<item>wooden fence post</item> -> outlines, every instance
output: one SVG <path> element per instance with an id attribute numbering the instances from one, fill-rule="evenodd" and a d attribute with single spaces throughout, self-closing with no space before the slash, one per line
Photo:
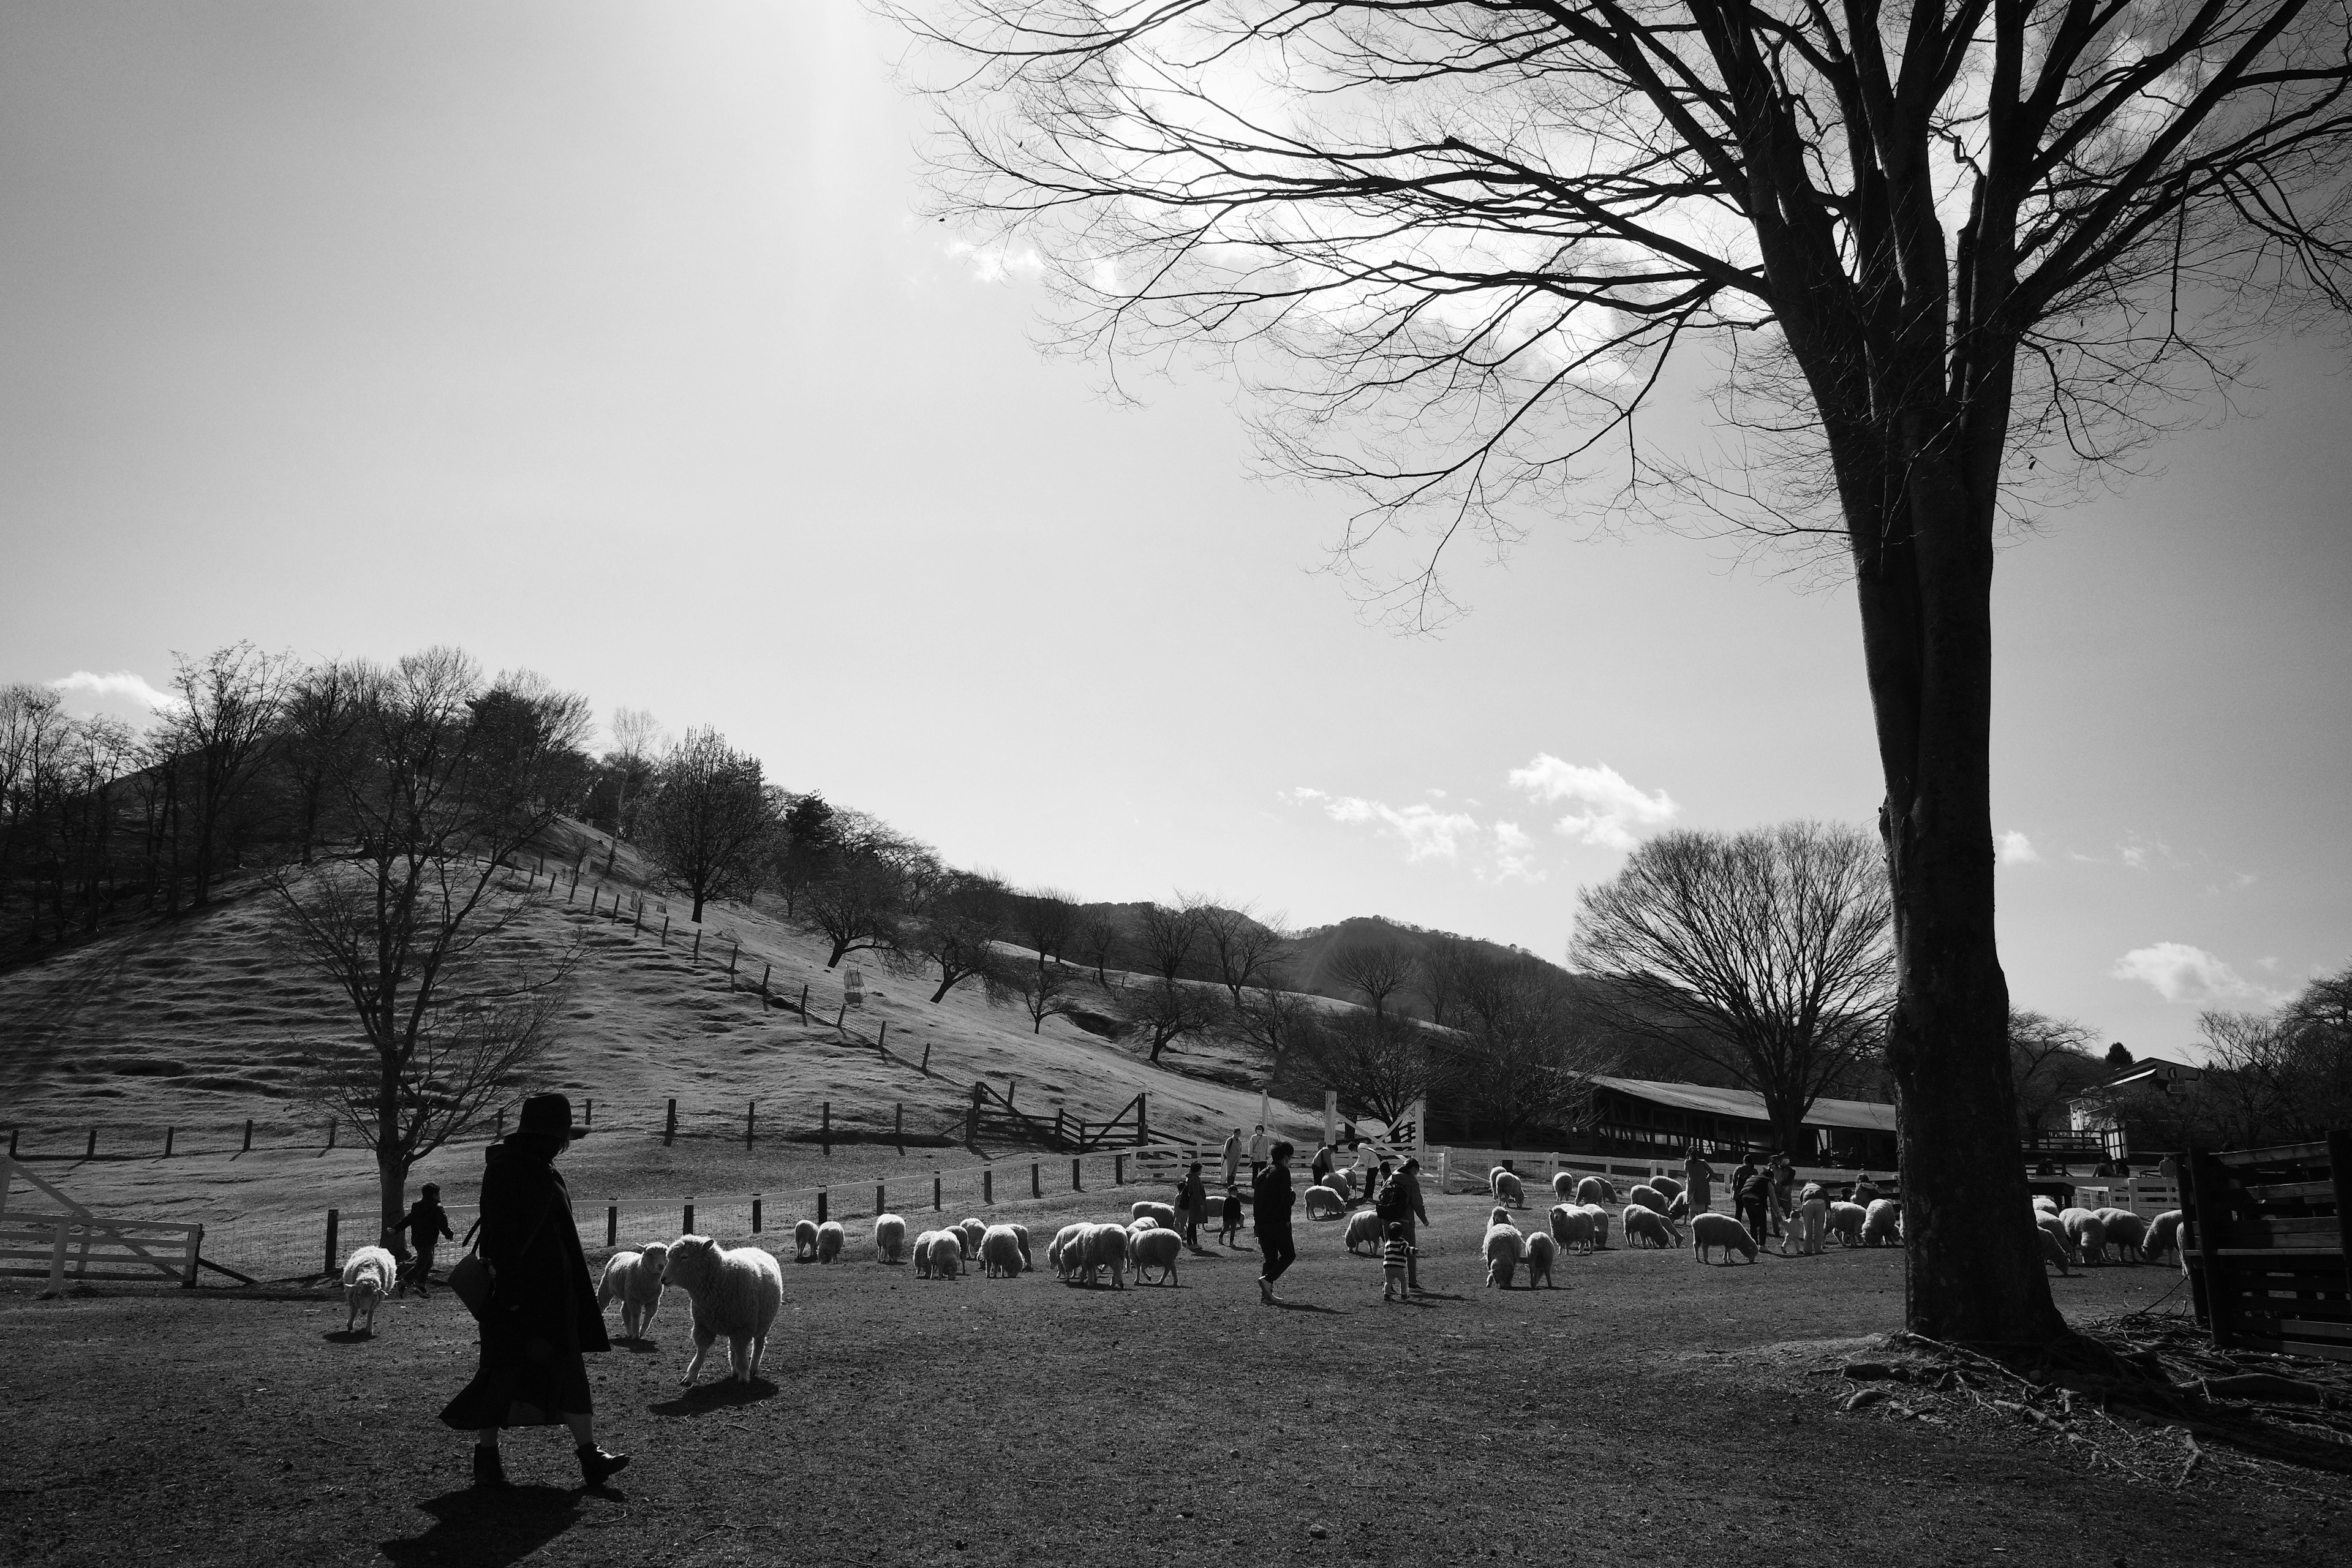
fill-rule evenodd
<path id="1" fill-rule="evenodd" d="M 324 1261 L 321 1273 L 326 1276 L 336 1276 L 339 1271 L 337 1258 L 338 1250 L 339 1210 L 330 1206 L 326 1215 Z"/>
<path id="2" fill-rule="evenodd" d="M 163 1151 L 163 1157 L 170 1158 L 173 1153 L 175 1129 L 167 1127 L 165 1142 Z"/>
<path id="3" fill-rule="evenodd" d="M 935 1172 L 933 1181 L 933 1207 L 936 1212 L 943 1209 L 943 1184 L 941 1176 Z"/>
<path id="4" fill-rule="evenodd" d="M 754 1140 L 756 1111 L 756 1100 L 747 1102 L 747 1113 L 745 1141 L 747 1152 L 752 1148 Z"/>
<path id="5" fill-rule="evenodd" d="M 666 949 L 667 943 L 667 938 L 670 922 L 670 917 L 665 912 L 659 938 L 660 945 Z"/>
<path id="6" fill-rule="evenodd" d="M 586 1098 L 584 1103 L 583 1126 L 593 1126 L 593 1098 Z"/>
<path id="7" fill-rule="evenodd" d="M 837 1013 L 835 1027 L 838 1032 L 845 1032 L 845 1028 L 846 1003 L 845 998 Z"/>
<path id="8" fill-rule="evenodd" d="M 887 1054 L 887 1021 L 884 1019 L 880 1024 L 877 1042 L 878 1053 Z"/>
<path id="9" fill-rule="evenodd" d="M 877 1182 L 876 1187 L 875 1209 L 877 1215 L 887 1212 L 886 1183 Z"/>
<path id="10" fill-rule="evenodd" d="M 331 1150 L 336 1148 L 337 1137 L 337 1122 L 331 1119 L 328 1124 L 326 1147 Z"/>
<path id="11" fill-rule="evenodd" d="M 821 1141 L 824 1156 L 830 1158 L 830 1101 L 824 1101 L 821 1108 Z"/>
<path id="12" fill-rule="evenodd" d="M 816 1221 L 820 1226 L 827 1222 L 828 1212 L 828 1189 L 821 1185 L 816 1191 Z"/>
<path id="13" fill-rule="evenodd" d="M 898 1154 L 903 1158 L 905 1154 L 903 1137 L 903 1102 L 897 1102 L 894 1108 L 894 1142 L 897 1145 Z"/>
<path id="14" fill-rule="evenodd" d="M 695 1227 L 695 1209 L 694 1201 L 690 1198 L 685 1201 L 683 1207 L 683 1232 L 692 1234 Z"/>
<path id="15" fill-rule="evenodd" d="M 1121 1185 L 1124 1182 L 1125 1164 L 1126 1157 L 1123 1153 L 1114 1155 L 1114 1185 Z"/>
<path id="16" fill-rule="evenodd" d="M 590 904 L 588 908 L 588 913 L 592 920 L 596 910 L 598 889 L 592 885 Z"/>
<path id="17" fill-rule="evenodd" d="M 924 1045 L 922 1057 L 919 1069 L 923 1076 L 929 1077 L 929 1062 L 931 1049 L 930 1043 L 927 1041 Z"/>
<path id="18" fill-rule="evenodd" d="M 805 1026 L 807 1019 L 807 1003 L 808 988 L 805 982 L 801 990 L 798 1009 L 802 1024 Z"/>
<path id="19" fill-rule="evenodd" d="M 983 1205 L 992 1205 L 992 1168 L 984 1166 L 982 1174 L 982 1188 Z"/>
<path id="20" fill-rule="evenodd" d="M 568 907 L 575 900 L 578 882 L 577 875 L 575 870 L 567 889 L 566 903 Z"/>
<path id="21" fill-rule="evenodd" d="M 1083 1191 L 1082 1175 L 1082 1157 L 1073 1157 L 1071 1163 L 1071 1191 L 1076 1192 Z"/>
<path id="22" fill-rule="evenodd" d="M 698 965 L 698 959 L 699 948 L 702 933 L 701 929 L 698 926 L 695 933 L 692 951 L 690 957 L 690 964 Z"/>
<path id="23" fill-rule="evenodd" d="M 765 963 L 763 966 L 763 971 L 760 989 L 763 1013 L 770 1005 L 769 985 L 772 966 L 772 963 Z"/>
<path id="24" fill-rule="evenodd" d="M 761 1228 L 762 1203 L 761 1195 L 754 1194 L 751 1201 L 751 1229 L 753 1234 L 759 1233 Z"/>
<path id="25" fill-rule="evenodd" d="M 97 1128 L 93 1126 L 89 1132 L 85 1158 L 94 1158 L 98 1133 Z"/>
<path id="26" fill-rule="evenodd" d="M 667 1100 L 666 1125 L 664 1138 L 665 1147 L 669 1146 L 674 1139 L 677 1123 L 677 1101 L 674 1097 Z"/>
<path id="27" fill-rule="evenodd" d="M 242 1148 L 241 1152 L 250 1152 L 253 1134 L 253 1121 L 249 1118 L 245 1121 Z"/>
<path id="28" fill-rule="evenodd" d="M 1148 1091 L 1139 1092 L 1136 1100 L 1137 1120 L 1137 1131 L 1136 1142 L 1139 1146 L 1148 1143 Z"/>
<path id="29" fill-rule="evenodd" d="M 9 1136 L 9 1158 L 13 1160 L 17 1157 L 19 1129 L 11 1127 Z"/>
<path id="30" fill-rule="evenodd" d="M 617 1246 L 617 1219 L 618 1215 L 617 1204 L 608 1204 L 607 1212 L 606 1247 L 611 1247 Z"/>
<path id="31" fill-rule="evenodd" d="M 197 1276 L 205 1227 L 200 1222 L 195 1226 L 190 1243 L 185 1271 L 182 1283 L 184 1289 L 194 1289 L 197 1285 Z"/>
<path id="32" fill-rule="evenodd" d="M 1040 1163 L 1034 1160 L 1031 1163 L 1032 1187 L 1032 1198 L 1042 1197 Z"/>
<path id="33" fill-rule="evenodd" d="M 730 989 L 732 990 L 736 973 L 737 963 L 740 957 L 740 943 L 736 943 L 730 950 L 729 968 Z"/>

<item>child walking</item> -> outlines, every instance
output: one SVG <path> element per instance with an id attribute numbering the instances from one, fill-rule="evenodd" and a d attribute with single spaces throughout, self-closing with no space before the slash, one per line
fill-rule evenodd
<path id="1" fill-rule="evenodd" d="M 1401 1222 L 1391 1222 L 1386 1228 L 1386 1239 L 1382 1252 L 1384 1269 L 1383 1300 L 1408 1300 L 1408 1269 L 1415 1250 L 1406 1240 L 1404 1225 Z"/>
<path id="2" fill-rule="evenodd" d="M 1223 1205 L 1223 1212 L 1219 1239 L 1221 1244 L 1229 1247 L 1234 1246 L 1234 1239 L 1241 1231 L 1243 1221 L 1243 1202 L 1236 1184 L 1228 1184 Z"/>
<path id="3" fill-rule="evenodd" d="M 397 1293 L 403 1294 L 413 1286 L 421 1299 L 429 1297 L 427 1286 L 434 1265 L 437 1242 L 453 1237 L 445 1208 L 440 1204 L 438 1184 L 427 1183 L 423 1186 L 419 1200 L 411 1207 L 399 1228 L 407 1234 L 415 1255 L 405 1271 Z"/>

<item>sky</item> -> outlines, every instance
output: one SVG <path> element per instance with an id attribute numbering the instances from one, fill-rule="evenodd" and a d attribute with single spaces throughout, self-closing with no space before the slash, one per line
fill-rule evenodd
<path id="1" fill-rule="evenodd" d="M 1037 279 L 925 215 L 918 146 L 929 112 L 894 79 L 895 38 L 849 2 L 0 5 L 0 679 L 59 682 L 74 710 L 138 716 L 182 655 L 231 643 L 382 659 L 444 641 L 683 729 L 716 725 L 782 784 L 878 813 L 961 862 L 1096 900 L 1207 893 L 1304 926 L 1372 913 L 1565 955 L 1577 895 L 1664 826 L 1734 830 L 1798 816 L 1869 822 L 1880 796 L 1852 594 L 1661 531 L 1596 541 L 1565 518 L 1493 564 L 1474 548 L 1454 563 L 1469 614 L 1435 637 L 1402 637 L 1369 616 L 1327 564 L 1349 500 L 1261 474 L 1228 380 L 1206 371 L 1108 385 L 1104 365 L 1040 353 Z M 2352 411 L 2341 344 L 2311 337 L 2266 348 L 2242 417 L 2172 435 L 2117 491 L 2067 508 L 1999 560 L 1994 784 L 2003 957 L 2016 1005 L 2074 1017 L 2138 1052 L 2192 1056 L 2200 1008 L 2265 1006 L 2352 960 Z"/>

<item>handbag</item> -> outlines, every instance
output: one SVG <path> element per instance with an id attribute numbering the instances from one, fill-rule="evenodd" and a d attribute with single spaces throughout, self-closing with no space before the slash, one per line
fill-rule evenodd
<path id="1" fill-rule="evenodd" d="M 481 1253 L 478 1234 L 482 1229 L 482 1218 L 478 1215 L 467 1233 L 468 1250 L 448 1271 L 446 1285 L 477 1321 L 488 1321 L 495 1288 L 495 1271 Z M 542 1230 L 556 1204 L 552 1198 L 526 1241 L 522 1252 L 527 1253 Z"/>

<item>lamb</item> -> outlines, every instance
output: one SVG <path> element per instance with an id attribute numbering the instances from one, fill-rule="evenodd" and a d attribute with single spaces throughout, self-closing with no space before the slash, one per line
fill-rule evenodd
<path id="1" fill-rule="evenodd" d="M 1836 1236 L 1843 1246 L 1856 1247 L 1862 1244 L 1864 1227 L 1867 1218 L 1867 1211 L 1860 1205 L 1842 1201 L 1829 1203 L 1826 1218 L 1828 1231 Z"/>
<path id="2" fill-rule="evenodd" d="M 1366 1209 L 1358 1211 L 1349 1216 L 1344 1236 L 1345 1244 L 1351 1254 L 1356 1253 L 1360 1245 L 1369 1246 L 1375 1256 L 1379 1253 L 1384 1239 L 1383 1226 L 1376 1211 Z"/>
<path id="3" fill-rule="evenodd" d="M 1671 1176 L 1660 1175 L 1652 1177 L 1648 1184 L 1671 1200 L 1684 1196 L 1685 1189 L 1682 1182 Z"/>
<path id="4" fill-rule="evenodd" d="M 1177 1266 L 1181 1251 L 1181 1238 L 1174 1230 L 1157 1226 L 1150 1229 L 1131 1233 L 1129 1252 L 1139 1286 L 1146 1283 L 1145 1269 L 1152 1268 L 1161 1270 L 1161 1284 L 1174 1285 L 1177 1279 Z"/>
<path id="5" fill-rule="evenodd" d="M 961 1237 L 963 1258 L 967 1260 L 976 1259 L 988 1226 L 977 1217 L 968 1217 L 954 1228 Z"/>
<path id="6" fill-rule="evenodd" d="M 1335 1189 L 1317 1184 L 1307 1188 L 1304 1195 L 1307 1216 L 1310 1221 L 1338 1219 L 1347 1207 L 1346 1198 Z"/>
<path id="7" fill-rule="evenodd" d="M 622 1302 L 623 1339 L 642 1343 L 658 1308 L 668 1245 L 656 1241 L 640 1251 L 616 1252 L 607 1262 L 600 1280 L 597 1302 L 600 1311 L 616 1299 Z"/>
<path id="8" fill-rule="evenodd" d="M 1594 1247 L 1606 1250 L 1610 1245 L 1611 1229 L 1613 1217 L 1606 1208 L 1598 1204 L 1583 1205 L 1583 1211 L 1591 1222 Z"/>
<path id="9" fill-rule="evenodd" d="M 709 1237 L 685 1234 L 670 1245 L 662 1277 L 664 1283 L 680 1288 L 691 1300 L 695 1352 L 680 1383 L 692 1387 L 715 1341 L 722 1335 L 728 1339 L 730 1373 L 734 1381 L 748 1384 L 757 1379 L 767 1338 L 781 1301 L 782 1270 L 774 1257 L 759 1247 L 723 1248 Z"/>
<path id="10" fill-rule="evenodd" d="M 2105 1223 L 2092 1211 L 2075 1207 L 2063 1210 L 2058 1217 L 2078 1258 L 2085 1262 L 2103 1262 L 2106 1237 Z"/>
<path id="11" fill-rule="evenodd" d="M 2126 1261 L 2140 1261 L 2144 1256 L 2143 1247 L 2148 1227 L 2146 1219 L 2132 1211 L 2112 1207 L 2094 1211 L 2105 1226 L 2106 1242 L 2116 1247 L 2119 1258 Z"/>
<path id="12" fill-rule="evenodd" d="M 816 1258 L 819 1241 L 819 1228 L 814 1221 L 803 1219 L 796 1223 L 793 1233 L 796 1262 L 809 1262 Z"/>
<path id="13" fill-rule="evenodd" d="M 1514 1209 L 1525 1206 L 1524 1192 L 1519 1177 L 1507 1167 L 1498 1166 L 1492 1169 L 1489 1177 L 1490 1192 L 1498 1201 Z"/>
<path id="14" fill-rule="evenodd" d="M 364 1321 L 364 1331 L 372 1338 L 373 1314 L 380 1300 L 390 1294 L 397 1280 L 397 1264 L 392 1253 L 381 1246 L 366 1246 L 355 1249 L 347 1258 L 340 1276 L 347 1299 L 347 1335 Z"/>
<path id="15" fill-rule="evenodd" d="M 1027 1258 L 1012 1226 L 999 1225 L 987 1227 L 979 1248 L 984 1278 L 1016 1278 L 1027 1266 Z"/>
<path id="16" fill-rule="evenodd" d="M 1484 1255 L 1487 1261 L 1486 1286 L 1510 1289 L 1513 1277 L 1524 1253 L 1526 1237 L 1505 1217 L 1491 1223 L 1484 1237 Z"/>
<path id="17" fill-rule="evenodd" d="M 1627 1204 L 1622 1215 L 1629 1245 L 1639 1240 L 1662 1248 L 1679 1248 L 1684 1239 L 1672 1222 L 1662 1214 L 1636 1204 Z"/>
<path id="18" fill-rule="evenodd" d="M 2183 1211 L 2176 1209 L 2161 1213 L 2150 1222 L 2141 1246 L 2143 1258 L 2151 1262 L 2160 1262 L 2168 1253 L 2178 1250 L 2179 1247 L 2179 1229 L 2184 1216 Z"/>
<path id="19" fill-rule="evenodd" d="M 845 1245 L 845 1229 L 839 1222 L 829 1221 L 817 1227 L 815 1248 L 815 1262 L 825 1264 L 838 1261 Z"/>
<path id="20" fill-rule="evenodd" d="M 1061 1227 L 1048 1249 L 1049 1267 L 1054 1268 L 1057 1276 L 1066 1279 L 1076 1271 L 1078 1262 L 1073 1251 L 1074 1245 L 1089 1227 L 1087 1222 L 1075 1222 Z"/>
<path id="21" fill-rule="evenodd" d="M 1807 1190 L 1817 1194 L 1797 1204 L 1784 1223 L 1780 1251 L 1783 1257 L 1790 1256 L 1790 1244 L 1794 1243 L 1799 1256 L 1820 1256 L 1823 1249 L 1827 1225 L 1828 1200 L 1820 1194 L 1818 1185 L 1809 1185 Z"/>
<path id="22" fill-rule="evenodd" d="M 1562 1250 L 1573 1247 L 1590 1254 L 1593 1247 L 1593 1228 L 1591 1215 L 1580 1207 L 1566 1203 L 1554 1206 L 1549 1212 L 1550 1235 Z"/>
<path id="23" fill-rule="evenodd" d="M 1534 1289 L 1539 1278 L 1546 1288 L 1557 1288 L 1551 1277 L 1551 1268 L 1559 1250 L 1557 1243 L 1549 1234 L 1538 1231 L 1527 1235 L 1525 1245 L 1525 1260 L 1528 1272 L 1528 1289 Z"/>
<path id="24" fill-rule="evenodd" d="M 1619 1200 L 1613 1183 L 1600 1175 L 1589 1175 L 1582 1178 L 1576 1185 L 1575 1201 L 1580 1205 L 1616 1204 Z"/>
<path id="25" fill-rule="evenodd" d="M 1861 1235 L 1864 1245 L 1874 1247 L 1898 1244 L 1901 1239 L 1901 1206 L 1896 1200 L 1881 1198 L 1870 1204 L 1865 1212 Z"/>
<path id="26" fill-rule="evenodd" d="M 1653 1185 L 1638 1184 L 1630 1189 L 1625 1195 L 1625 1203 L 1646 1208 L 1663 1216 L 1667 1214 L 1671 1201 Z"/>
<path id="27" fill-rule="evenodd" d="M 887 1264 L 894 1264 L 904 1260 L 908 1250 L 907 1237 L 908 1228 L 906 1220 L 898 1215 L 887 1213 L 877 1216 L 874 1229 L 874 1243 L 878 1259 Z"/>
<path id="28" fill-rule="evenodd" d="M 1721 1247 L 1727 1266 L 1732 1250 L 1738 1250 L 1750 1264 L 1758 1261 L 1759 1247 L 1744 1225 L 1734 1216 L 1709 1211 L 1694 1215 L 1691 1224 L 1691 1236 L 1697 1263 L 1705 1264 L 1709 1247 Z"/>
<path id="29" fill-rule="evenodd" d="M 1174 1207 L 1170 1204 L 1147 1200 L 1135 1203 L 1131 1207 L 1131 1219 L 1152 1218 L 1162 1227 L 1172 1230 L 1177 1227 L 1177 1215 Z"/>

